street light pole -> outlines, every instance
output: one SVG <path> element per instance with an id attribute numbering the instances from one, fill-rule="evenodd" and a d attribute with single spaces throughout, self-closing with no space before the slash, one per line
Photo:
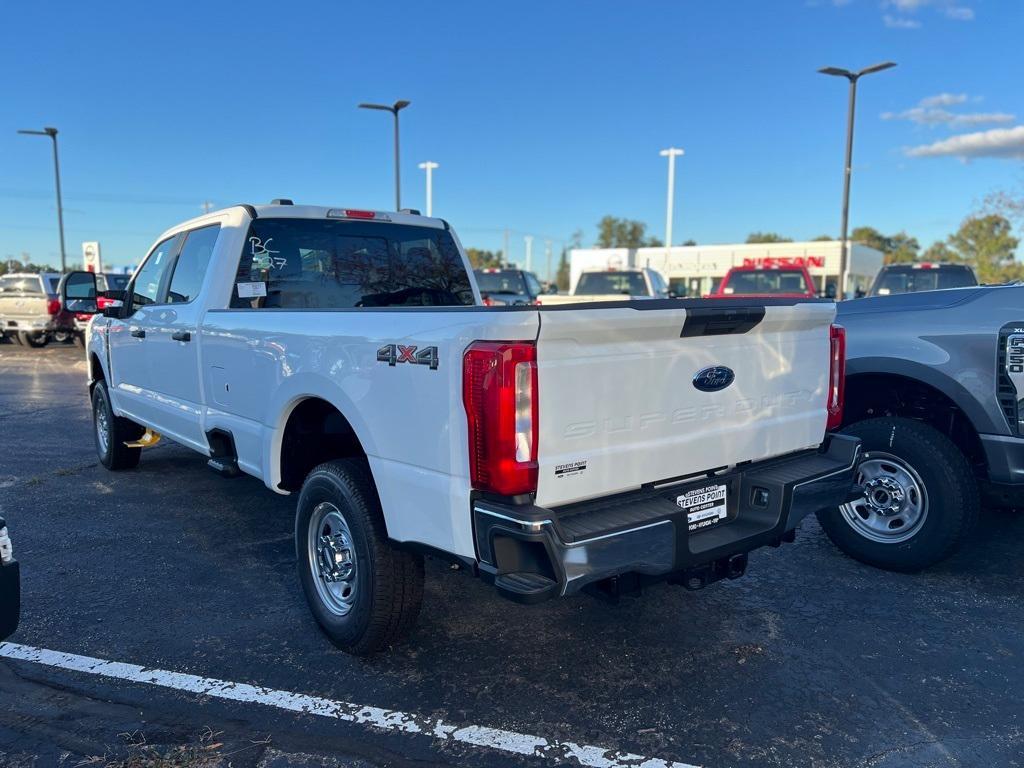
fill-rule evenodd
<path id="1" fill-rule="evenodd" d="M 67 270 L 63 218 L 62 198 L 57 140 L 58 129 L 52 127 L 45 127 L 42 131 L 34 130 L 19 130 L 18 134 L 48 136 L 52 139 L 57 207 L 61 262 L 61 273 L 64 274 Z"/>
<path id="2" fill-rule="evenodd" d="M 665 245 L 666 253 L 666 262 L 670 256 L 670 251 L 672 243 L 673 214 L 674 204 L 675 169 L 675 157 L 684 155 L 684 150 L 672 147 L 659 152 L 660 156 L 668 157 L 668 178 Z"/>
<path id="3" fill-rule="evenodd" d="M 896 62 L 883 62 L 865 68 L 855 72 L 835 67 L 825 67 L 818 70 L 822 74 L 844 77 L 849 81 L 847 132 L 845 152 L 843 196 L 841 220 L 841 235 L 840 268 L 838 294 L 840 299 L 846 298 L 849 256 L 848 234 L 848 217 L 852 167 L 852 157 L 857 81 L 864 75 L 885 70 L 896 66 Z"/>
<path id="4" fill-rule="evenodd" d="M 395 210 L 401 210 L 400 193 L 400 158 L 399 135 L 399 112 L 403 109 L 409 106 L 411 102 L 407 100 L 397 100 L 393 105 L 389 105 L 369 103 L 362 103 L 358 105 L 359 108 L 379 110 L 390 112 L 393 116 L 394 120 L 394 166 L 395 188 Z"/>
<path id="5" fill-rule="evenodd" d="M 432 216 L 432 171 L 440 166 L 437 162 L 427 161 L 418 165 L 419 168 L 425 170 L 426 174 L 426 214 L 428 217 Z"/>

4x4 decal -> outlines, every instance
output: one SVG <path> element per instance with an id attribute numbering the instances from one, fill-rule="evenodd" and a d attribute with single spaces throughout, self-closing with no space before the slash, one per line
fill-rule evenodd
<path id="1" fill-rule="evenodd" d="M 432 346 L 421 349 L 414 345 L 408 346 L 397 344 L 389 344 L 377 349 L 377 361 L 386 363 L 392 367 L 399 363 L 408 363 L 422 365 L 428 365 L 431 370 L 437 370 L 439 363 L 437 346 Z"/>

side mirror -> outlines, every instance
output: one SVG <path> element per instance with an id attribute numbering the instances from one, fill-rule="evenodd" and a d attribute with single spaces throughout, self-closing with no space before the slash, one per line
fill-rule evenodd
<path id="1" fill-rule="evenodd" d="M 61 304 L 63 308 L 74 313 L 95 314 L 99 311 L 97 303 L 97 286 L 95 273 L 82 271 L 77 271 L 66 274 L 62 279 L 60 285 Z"/>
<path id="2" fill-rule="evenodd" d="M 547 293 L 551 295 L 557 295 L 559 290 L 557 284 L 553 283 L 548 286 Z"/>

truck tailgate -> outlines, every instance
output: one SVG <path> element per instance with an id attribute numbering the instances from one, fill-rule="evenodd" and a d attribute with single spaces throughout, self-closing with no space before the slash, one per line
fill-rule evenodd
<path id="1" fill-rule="evenodd" d="M 836 311 L 832 303 L 763 304 L 730 302 L 727 308 L 711 302 L 665 307 L 670 302 L 640 302 L 631 307 L 552 310 L 542 312 L 537 347 L 539 403 L 538 479 L 537 504 L 554 506 L 638 488 L 646 484 L 680 478 L 747 461 L 754 461 L 820 445 L 825 434 L 830 340 L 829 328 Z M 698 372 L 713 366 L 727 366 L 736 375 L 731 384 L 715 391 L 700 391 L 693 382 Z"/>

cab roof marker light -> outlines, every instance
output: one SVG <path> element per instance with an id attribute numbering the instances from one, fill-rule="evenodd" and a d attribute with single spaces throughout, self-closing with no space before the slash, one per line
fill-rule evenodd
<path id="1" fill-rule="evenodd" d="M 385 214 L 373 211 L 356 209 L 329 209 L 326 214 L 328 218 L 337 218 L 384 221 L 390 221 L 390 217 Z"/>

